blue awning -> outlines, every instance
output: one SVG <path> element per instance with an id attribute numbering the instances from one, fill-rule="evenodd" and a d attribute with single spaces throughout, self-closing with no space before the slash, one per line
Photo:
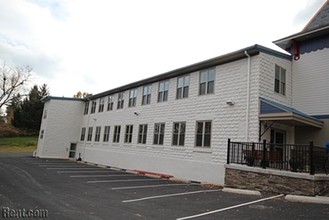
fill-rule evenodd
<path id="1" fill-rule="evenodd" d="M 272 101 L 265 99 L 260 97 L 260 112 L 259 117 L 260 121 L 276 121 L 285 124 L 287 124 L 295 126 L 310 126 L 318 128 L 322 128 L 323 126 L 323 122 L 309 115 L 291 107 Z"/>

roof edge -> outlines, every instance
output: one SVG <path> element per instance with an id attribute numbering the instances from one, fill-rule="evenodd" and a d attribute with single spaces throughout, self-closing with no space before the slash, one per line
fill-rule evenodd
<path id="1" fill-rule="evenodd" d="M 54 100 L 58 100 L 73 101 L 84 101 L 84 99 L 75 98 L 65 97 L 49 96 L 47 96 L 43 98 L 42 97 L 41 101 L 45 102 L 47 101 Z"/>

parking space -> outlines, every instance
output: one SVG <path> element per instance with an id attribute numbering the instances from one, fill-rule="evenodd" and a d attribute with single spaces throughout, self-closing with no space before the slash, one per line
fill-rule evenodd
<path id="1" fill-rule="evenodd" d="M 109 167 L 99 167 L 92 165 L 68 160 L 31 158 L 26 156 L 14 157 L 0 157 L 0 200 L 2 207 L 8 207 L 12 209 L 48 209 L 50 219 L 188 219 L 277 219 L 280 215 L 284 220 L 293 218 L 306 219 L 310 218 L 325 219 L 329 216 L 329 208 L 325 205 L 290 203 L 282 199 L 282 195 L 255 196 L 226 193 L 217 187 L 206 187 L 196 183 L 176 182 L 165 179 L 151 177 Z"/>

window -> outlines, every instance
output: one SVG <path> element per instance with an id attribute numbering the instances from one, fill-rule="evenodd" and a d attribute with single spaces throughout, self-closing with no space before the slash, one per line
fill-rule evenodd
<path id="1" fill-rule="evenodd" d="M 107 111 L 112 111 L 113 109 L 113 97 L 112 96 L 108 96 L 108 100 Z"/>
<path id="2" fill-rule="evenodd" d="M 43 118 L 46 119 L 47 117 L 47 109 L 44 110 Z"/>
<path id="3" fill-rule="evenodd" d="M 144 85 L 143 90 L 142 105 L 150 104 L 151 100 L 151 89 L 152 89 L 151 85 L 147 85 L 149 86 L 145 86 Z"/>
<path id="4" fill-rule="evenodd" d="M 84 115 L 88 114 L 89 108 L 89 101 L 87 101 L 86 103 L 85 101 Z"/>
<path id="5" fill-rule="evenodd" d="M 98 112 L 103 112 L 104 108 L 104 98 L 100 98 L 99 107 Z"/>
<path id="6" fill-rule="evenodd" d="M 132 107 L 136 106 L 137 93 L 137 89 L 132 89 L 134 90 L 130 90 L 129 99 L 129 105 L 127 106 Z"/>
<path id="7" fill-rule="evenodd" d="M 96 109 L 96 101 L 92 101 L 91 113 L 95 113 Z"/>
<path id="8" fill-rule="evenodd" d="M 190 82 L 189 76 L 182 76 L 184 77 L 180 77 L 178 78 L 177 87 L 177 92 L 176 97 L 177 99 L 184 98 L 188 97 L 189 89 L 189 80 Z"/>
<path id="9" fill-rule="evenodd" d="M 41 130 L 40 135 L 40 139 L 43 139 L 44 135 L 44 130 Z"/>
<path id="10" fill-rule="evenodd" d="M 168 95 L 169 85 L 169 81 L 164 81 L 166 82 L 160 82 L 159 85 L 158 100 L 158 102 L 163 102 L 168 100 Z"/>
<path id="11" fill-rule="evenodd" d="M 96 127 L 95 138 L 95 142 L 99 142 L 100 140 L 101 127 L 99 126 Z"/>
<path id="12" fill-rule="evenodd" d="M 93 127 L 89 127 L 88 130 L 87 141 L 91 141 L 92 139 Z"/>
<path id="13" fill-rule="evenodd" d="M 81 134 L 80 141 L 84 141 L 85 139 L 86 128 L 84 126 L 81 131 Z"/>
<path id="14" fill-rule="evenodd" d="M 184 146 L 185 140 L 185 133 L 186 123 L 184 122 L 177 122 L 173 124 L 173 130 L 172 145 L 179 146 Z"/>
<path id="15" fill-rule="evenodd" d="M 144 125 L 139 125 L 138 141 L 138 143 L 145 144 L 146 144 L 147 134 L 147 124 L 142 124 Z"/>
<path id="16" fill-rule="evenodd" d="M 115 126 L 114 129 L 113 139 L 113 143 L 119 143 L 120 139 L 120 136 L 121 126 Z"/>
<path id="17" fill-rule="evenodd" d="M 153 144 L 162 145 L 163 145 L 164 139 L 165 123 L 156 123 L 154 127 L 154 133 Z"/>
<path id="18" fill-rule="evenodd" d="M 110 126 L 105 126 L 104 129 L 103 142 L 108 142 L 109 140 Z"/>
<path id="19" fill-rule="evenodd" d="M 122 109 L 124 105 L 124 93 L 119 93 L 118 96 L 117 109 Z"/>
<path id="20" fill-rule="evenodd" d="M 196 125 L 196 146 L 199 147 L 210 147 L 211 137 L 211 121 L 198 121 Z"/>
<path id="21" fill-rule="evenodd" d="M 209 69 L 200 71 L 200 80 L 199 95 L 209 94 L 214 92 L 214 88 L 215 72 L 215 68 L 213 68 Z"/>
<path id="22" fill-rule="evenodd" d="M 132 142 L 133 126 L 134 125 L 126 125 L 125 135 L 125 139 L 124 142 L 126 143 L 130 143 Z"/>
<path id="23" fill-rule="evenodd" d="M 286 85 L 286 70 L 281 67 L 277 65 L 275 65 L 275 83 L 274 90 L 275 92 L 280 94 L 285 95 Z"/>

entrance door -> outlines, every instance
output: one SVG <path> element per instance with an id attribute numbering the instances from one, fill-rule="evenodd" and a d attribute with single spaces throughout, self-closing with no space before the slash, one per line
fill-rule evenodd
<path id="1" fill-rule="evenodd" d="M 69 158 L 75 158 L 76 150 L 76 145 L 78 144 L 74 143 L 71 143 L 70 147 Z"/>
<path id="2" fill-rule="evenodd" d="M 273 144 L 281 145 L 286 143 L 286 132 L 281 130 L 275 129 L 271 129 L 271 138 L 270 143 L 275 143 Z"/>

